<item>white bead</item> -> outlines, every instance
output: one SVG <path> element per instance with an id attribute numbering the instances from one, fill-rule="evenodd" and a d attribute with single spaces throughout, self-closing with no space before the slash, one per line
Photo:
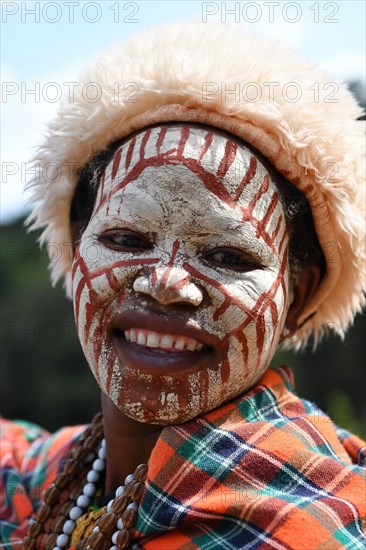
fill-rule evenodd
<path id="1" fill-rule="evenodd" d="M 115 545 L 114 545 L 110 547 L 110 550 L 118 550 L 118 547 Z"/>
<path id="2" fill-rule="evenodd" d="M 118 529 L 120 529 L 124 528 L 124 524 L 122 518 L 119 518 L 116 525 Z"/>
<path id="3" fill-rule="evenodd" d="M 96 488 L 94 484 L 92 483 L 87 483 L 83 488 L 83 494 L 90 498 L 91 497 L 95 494 L 96 490 Z"/>
<path id="4" fill-rule="evenodd" d="M 103 471 L 105 467 L 105 461 L 99 458 L 95 460 L 94 459 L 93 466 L 93 470 L 98 471 Z"/>
<path id="5" fill-rule="evenodd" d="M 135 479 L 133 474 L 129 474 L 125 479 L 125 485 L 126 485 Z"/>
<path id="6" fill-rule="evenodd" d="M 92 531 L 95 532 L 99 532 L 99 527 L 97 526 L 95 526 Z"/>
<path id="7" fill-rule="evenodd" d="M 70 519 L 66 521 L 63 527 L 63 530 L 64 534 L 69 535 L 71 535 L 75 527 L 75 521 L 74 521 Z"/>
<path id="8" fill-rule="evenodd" d="M 83 514 L 83 510 L 79 506 L 75 506 L 70 510 L 69 515 L 70 519 L 75 520 L 76 520 Z"/>
<path id="9" fill-rule="evenodd" d="M 106 456 L 106 449 L 105 447 L 101 447 L 98 452 L 98 457 L 101 459 L 105 460 Z"/>
<path id="10" fill-rule="evenodd" d="M 136 511 L 138 510 L 138 504 L 135 502 L 130 503 L 127 507 L 127 509 L 132 509 Z"/>
<path id="11" fill-rule="evenodd" d="M 56 546 L 52 548 L 54 549 L 52 550 L 62 550 L 60 547 Z"/>
<path id="12" fill-rule="evenodd" d="M 125 486 L 119 486 L 116 491 L 115 494 L 116 497 L 122 496 L 124 494 Z"/>
<path id="13" fill-rule="evenodd" d="M 85 508 L 89 505 L 90 501 L 88 497 L 85 495 L 83 494 L 79 496 L 76 502 L 77 506 L 82 507 L 80 508 Z"/>
<path id="14" fill-rule="evenodd" d="M 57 538 L 56 543 L 60 548 L 64 548 L 68 543 L 69 537 L 65 534 L 60 534 Z"/>
<path id="15" fill-rule="evenodd" d="M 119 534 L 119 531 L 117 531 L 113 534 L 112 539 L 113 544 L 117 544 L 117 538 Z"/>
<path id="16" fill-rule="evenodd" d="M 101 447 L 105 447 L 106 445 L 106 441 L 104 437 L 101 442 Z"/>
<path id="17" fill-rule="evenodd" d="M 111 500 L 107 505 L 107 512 L 111 512 L 112 511 L 112 507 L 114 500 Z"/>
<path id="18" fill-rule="evenodd" d="M 90 470 L 87 475 L 87 481 L 92 483 L 96 483 L 99 479 L 100 478 L 100 474 L 96 471 L 92 470 Z"/>

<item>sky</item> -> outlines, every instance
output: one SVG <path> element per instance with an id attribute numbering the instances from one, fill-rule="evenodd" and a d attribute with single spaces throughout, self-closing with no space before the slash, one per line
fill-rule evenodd
<path id="1" fill-rule="evenodd" d="M 42 144 L 48 123 L 56 112 L 60 94 L 69 92 L 65 82 L 77 81 L 77 75 L 97 56 L 112 45 L 123 43 L 126 37 L 162 23 L 194 18 L 209 26 L 210 22 L 232 23 L 282 41 L 309 59 L 318 63 L 342 80 L 365 80 L 365 2 L 346 0 L 331 2 L 298 1 L 202 2 L 197 0 L 161 1 L 150 0 L 126 1 L 46 1 L 1 1 L 1 177 L 0 214 L 2 223 L 7 223 L 24 212 L 27 194 L 23 192 L 25 182 L 31 177 L 31 159 L 37 146 Z"/>

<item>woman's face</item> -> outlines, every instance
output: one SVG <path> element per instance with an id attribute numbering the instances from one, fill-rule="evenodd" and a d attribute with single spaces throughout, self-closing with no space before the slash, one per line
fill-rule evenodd
<path id="1" fill-rule="evenodd" d="M 277 346 L 289 305 L 288 235 L 283 209 L 275 183 L 259 160 L 244 146 L 215 131 L 186 124 L 177 124 L 143 130 L 119 148 L 102 176 L 93 213 L 76 251 L 73 267 L 73 298 L 78 333 L 87 360 L 101 388 L 122 412 L 137 421 L 161 424 L 180 423 L 216 407 L 253 386 L 267 368 Z"/>

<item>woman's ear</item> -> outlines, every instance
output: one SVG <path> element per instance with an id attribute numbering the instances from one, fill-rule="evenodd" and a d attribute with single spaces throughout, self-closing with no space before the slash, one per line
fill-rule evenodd
<path id="1" fill-rule="evenodd" d="M 298 319 L 306 303 L 311 299 L 318 287 L 322 276 L 322 271 L 319 265 L 310 265 L 302 270 L 298 283 L 293 288 L 293 300 L 289 308 L 284 326 L 287 328 L 286 336 L 291 337 L 296 331 L 298 327 Z"/>

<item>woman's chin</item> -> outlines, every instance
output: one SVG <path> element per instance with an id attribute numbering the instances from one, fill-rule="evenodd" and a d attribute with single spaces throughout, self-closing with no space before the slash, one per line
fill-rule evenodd
<path id="1" fill-rule="evenodd" d="M 127 402 L 129 403 L 119 404 L 119 407 L 122 412 L 131 419 L 141 423 L 164 426 L 181 424 L 190 420 L 200 415 L 203 412 L 199 410 L 196 411 L 190 410 L 178 410 L 173 406 L 159 407 L 153 412 L 149 406 L 145 407 L 140 403 L 135 403 Z"/>

